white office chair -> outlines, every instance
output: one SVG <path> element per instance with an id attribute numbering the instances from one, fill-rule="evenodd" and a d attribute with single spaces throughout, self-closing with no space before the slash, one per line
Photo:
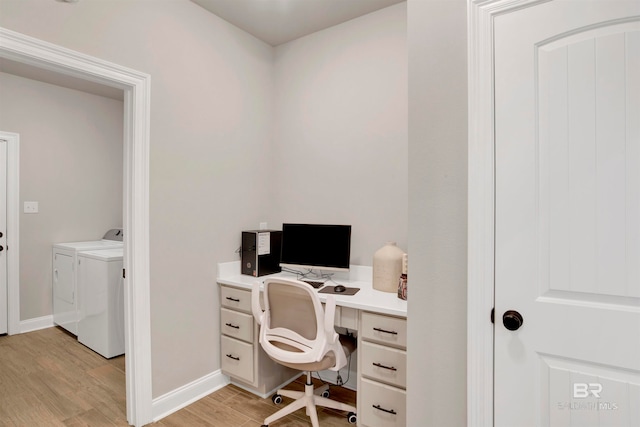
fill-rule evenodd
<path id="1" fill-rule="evenodd" d="M 260 304 L 260 284 L 255 282 L 252 292 L 252 308 L 254 317 L 260 326 L 259 341 L 266 354 L 278 363 L 291 368 L 306 372 L 307 379 L 304 392 L 280 389 L 274 397 L 274 403 L 280 403 L 282 395 L 296 400 L 265 419 L 263 427 L 305 406 L 306 413 L 311 419 L 313 427 L 319 427 L 316 405 L 350 412 L 346 415 L 349 423 L 356 423 L 356 407 L 328 399 L 328 384 L 314 391 L 310 372 L 328 369 L 336 371 L 345 366 L 347 361 L 345 350 L 339 336 L 334 329 L 335 299 L 328 294 L 324 311 L 316 292 L 311 285 L 300 281 L 280 278 L 271 278 L 264 281 L 264 313 Z M 353 351 L 354 347 L 347 350 Z"/>

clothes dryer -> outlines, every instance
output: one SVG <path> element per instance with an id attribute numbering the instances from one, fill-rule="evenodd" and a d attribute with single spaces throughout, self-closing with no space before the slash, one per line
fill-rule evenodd
<path id="1" fill-rule="evenodd" d="M 53 300 L 53 319 L 55 324 L 60 326 L 77 336 L 79 305 L 77 283 L 77 254 L 81 251 L 115 248 L 123 248 L 123 229 L 110 229 L 104 236 L 102 240 L 64 243 L 54 244 L 52 250 L 52 278 Z"/>
<path id="2" fill-rule="evenodd" d="M 110 358 L 124 354 L 125 350 L 124 329 L 124 283 L 122 275 L 123 263 L 123 248 L 118 248 L 102 250 L 84 251 L 78 253 L 78 285 L 80 308 L 78 326 L 78 341 L 105 357 Z"/>

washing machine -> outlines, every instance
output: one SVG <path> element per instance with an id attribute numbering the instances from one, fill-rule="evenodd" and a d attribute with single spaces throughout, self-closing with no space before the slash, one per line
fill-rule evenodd
<path id="1" fill-rule="evenodd" d="M 123 266 L 123 248 L 118 248 L 84 251 L 78 253 L 78 286 L 80 307 L 78 323 L 78 341 L 106 358 L 111 358 L 125 353 L 124 328 L 124 281 L 122 276 Z"/>
<path id="2" fill-rule="evenodd" d="M 52 250 L 53 319 L 55 324 L 60 326 L 77 336 L 79 305 L 77 283 L 77 254 L 82 251 L 116 248 L 123 248 L 123 229 L 110 229 L 104 236 L 102 240 L 64 243 L 54 244 Z"/>

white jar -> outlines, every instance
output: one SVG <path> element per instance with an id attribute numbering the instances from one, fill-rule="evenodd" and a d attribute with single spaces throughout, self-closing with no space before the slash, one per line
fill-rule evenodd
<path id="1" fill-rule="evenodd" d="M 373 288 L 380 291 L 386 292 L 397 293 L 398 281 L 402 272 L 402 261 L 404 253 L 400 248 L 398 248 L 395 242 L 387 242 L 386 245 L 375 252 L 373 258 Z"/>

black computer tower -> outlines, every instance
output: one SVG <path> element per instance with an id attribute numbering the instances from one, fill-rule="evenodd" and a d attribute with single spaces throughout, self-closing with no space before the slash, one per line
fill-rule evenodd
<path id="1" fill-rule="evenodd" d="M 241 273 L 245 275 L 249 275 L 257 277 L 279 272 L 281 271 L 280 264 L 280 259 L 282 235 L 282 231 L 272 230 L 252 230 L 242 232 L 241 257 Z"/>

